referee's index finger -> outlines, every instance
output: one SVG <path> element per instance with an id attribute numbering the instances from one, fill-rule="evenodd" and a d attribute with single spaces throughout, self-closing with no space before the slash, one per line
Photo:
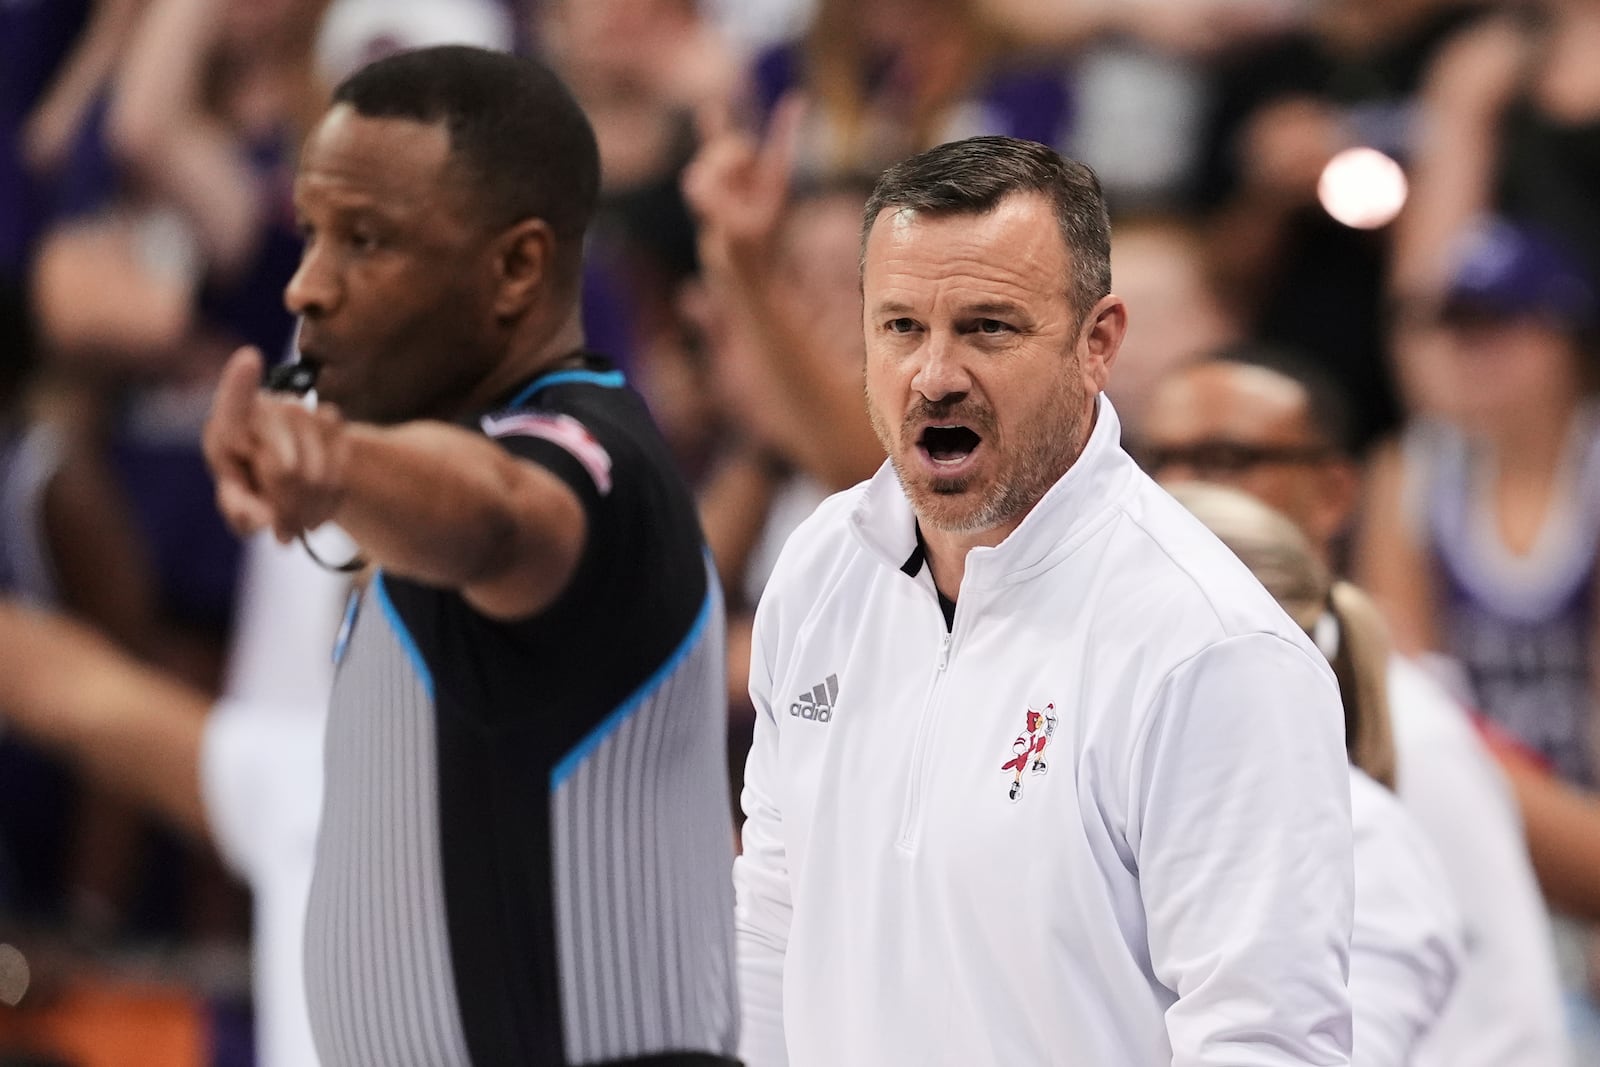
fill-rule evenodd
<path id="1" fill-rule="evenodd" d="M 260 352 L 253 347 L 245 347 L 236 351 L 224 367 L 213 401 L 212 420 L 224 426 L 241 424 L 248 419 L 256 394 L 261 389 L 263 361 Z"/>

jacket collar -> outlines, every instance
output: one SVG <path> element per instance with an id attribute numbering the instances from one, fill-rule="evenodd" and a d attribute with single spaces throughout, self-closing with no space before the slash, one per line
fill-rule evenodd
<path id="1" fill-rule="evenodd" d="M 1095 424 L 1085 448 L 1076 461 L 1028 513 L 1018 527 L 997 546 L 974 548 L 967 557 L 963 587 L 1007 584 L 1024 578 L 1068 553 L 1113 513 L 1113 505 L 1136 474 L 1133 462 L 1120 447 L 1120 422 L 1108 397 L 1098 396 Z M 849 526 L 866 549 L 890 567 L 899 571 L 917 549 L 915 515 L 892 464 L 886 461 L 869 481 L 849 517 Z"/>

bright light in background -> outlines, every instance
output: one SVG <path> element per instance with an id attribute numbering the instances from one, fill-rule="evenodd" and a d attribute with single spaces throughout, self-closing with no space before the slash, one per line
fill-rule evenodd
<path id="1" fill-rule="evenodd" d="M 1397 216 L 1406 201 L 1408 184 L 1402 168 L 1396 161 L 1373 148 L 1358 147 L 1341 151 L 1329 161 L 1318 180 L 1318 198 L 1328 214 L 1341 223 L 1356 229 L 1376 229 L 1387 224 Z"/>
<path id="2" fill-rule="evenodd" d="M 27 960 L 19 950 L 7 943 L 0 943 L 0 1001 L 11 1007 L 17 1007 L 26 993 L 30 982 L 30 970 Z"/>

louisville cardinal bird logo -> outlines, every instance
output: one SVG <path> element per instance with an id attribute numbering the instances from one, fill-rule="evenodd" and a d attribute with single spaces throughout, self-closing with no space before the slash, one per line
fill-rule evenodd
<path id="1" fill-rule="evenodd" d="M 1025 730 L 1017 736 L 1012 745 L 1012 758 L 1003 764 L 1001 770 L 1013 773 L 1008 797 L 1013 801 L 1019 800 L 1022 792 L 1022 779 L 1025 771 L 1034 775 L 1043 775 L 1048 770 L 1044 754 L 1055 729 L 1057 718 L 1053 713 L 1054 705 L 1050 703 L 1042 710 L 1027 709 L 1025 717 Z"/>

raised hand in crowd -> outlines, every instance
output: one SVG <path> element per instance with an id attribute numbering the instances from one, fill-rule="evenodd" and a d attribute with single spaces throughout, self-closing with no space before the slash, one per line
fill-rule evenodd
<path id="1" fill-rule="evenodd" d="M 814 247 L 817 227 L 796 225 L 796 216 L 810 205 L 847 198 L 847 185 L 798 205 L 791 194 L 805 105 L 791 96 L 775 112 L 764 137 L 759 140 L 712 116 L 703 121 L 703 145 L 684 175 L 684 193 L 698 220 L 704 291 L 698 317 L 707 333 L 729 411 L 744 431 L 828 488 L 843 488 L 867 476 L 882 460 L 882 451 L 868 423 L 861 399 L 860 325 L 853 242 Z M 864 192 L 842 204 L 844 219 L 858 219 Z"/>

